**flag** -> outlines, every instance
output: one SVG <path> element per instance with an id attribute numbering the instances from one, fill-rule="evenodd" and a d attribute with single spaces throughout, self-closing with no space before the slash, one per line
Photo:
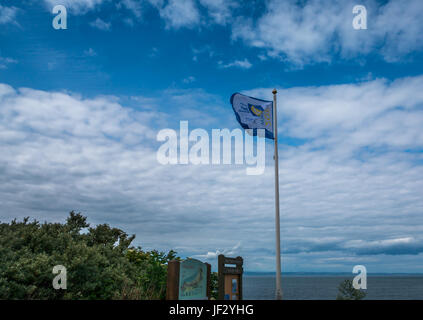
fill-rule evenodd
<path id="1" fill-rule="evenodd" d="M 257 129 L 265 129 L 265 137 L 270 139 L 274 139 L 273 120 L 273 102 L 254 98 L 238 93 L 234 93 L 231 97 L 230 101 L 233 109 L 235 113 L 237 120 L 244 129 L 253 129 L 253 135 L 257 135 Z"/>

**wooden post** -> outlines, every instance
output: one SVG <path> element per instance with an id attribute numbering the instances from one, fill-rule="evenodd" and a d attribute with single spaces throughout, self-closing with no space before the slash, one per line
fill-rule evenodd
<path id="1" fill-rule="evenodd" d="M 168 300 L 178 300 L 179 298 L 179 278 L 180 262 L 176 260 L 168 261 L 167 287 L 166 298 Z"/>
<path id="2" fill-rule="evenodd" d="M 242 288 L 243 290 L 242 284 L 243 274 L 243 267 L 242 269 L 243 263 L 243 258 L 239 256 L 236 258 L 241 261 L 241 263 L 242 273 L 240 274 L 239 275 L 239 300 L 242 300 L 243 298 L 243 292 Z"/>
<path id="3" fill-rule="evenodd" d="M 238 286 L 238 299 L 241 300 L 243 296 L 242 291 L 243 286 L 242 282 L 243 270 L 243 261 L 242 257 L 230 258 L 223 255 L 218 255 L 218 281 L 219 285 L 218 298 L 220 300 L 225 300 L 225 284 L 232 278 L 236 277 Z M 225 267 L 226 263 L 227 264 L 235 265 L 235 267 Z"/>
<path id="4" fill-rule="evenodd" d="M 211 298 L 211 265 L 207 263 L 205 263 L 207 268 L 207 297 L 209 301 Z"/>
<path id="5" fill-rule="evenodd" d="M 224 254 L 223 256 L 222 254 L 218 256 L 218 299 L 220 300 L 224 300 L 224 280 L 225 282 L 223 270 L 224 268 Z"/>

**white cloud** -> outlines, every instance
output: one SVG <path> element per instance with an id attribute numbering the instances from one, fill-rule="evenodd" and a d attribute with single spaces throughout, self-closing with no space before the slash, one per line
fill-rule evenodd
<path id="1" fill-rule="evenodd" d="M 386 239 L 369 241 L 357 240 L 347 241 L 344 245 L 345 249 L 353 250 L 359 254 L 365 255 L 386 254 L 397 255 L 412 254 L 416 254 L 423 253 L 423 239 L 416 239 L 412 237 L 404 237 L 402 238 Z"/>
<path id="2" fill-rule="evenodd" d="M 219 63 L 220 67 L 224 68 L 228 68 L 235 67 L 243 69 L 249 69 L 253 66 L 252 65 L 248 60 L 249 59 L 246 59 L 242 60 L 236 60 L 230 63 L 224 64 L 220 61 Z"/>
<path id="3" fill-rule="evenodd" d="M 214 23 L 222 25 L 229 23 L 232 16 L 232 10 L 238 6 L 237 2 L 230 0 L 198 0 L 200 1 L 190 0 L 183 1 L 173 0 L 166 1 L 160 0 L 148 0 L 151 4 L 159 10 L 159 15 L 165 20 L 167 29 L 173 28 L 177 29 L 182 27 L 191 28 L 205 23 L 207 16 L 210 18 L 211 23 Z M 206 9 L 207 14 L 202 16 L 199 10 L 199 5 Z"/>
<path id="4" fill-rule="evenodd" d="M 99 18 L 96 19 L 96 20 L 90 23 L 90 27 L 91 26 L 100 30 L 105 31 L 109 31 L 111 28 L 111 24 L 110 22 L 106 22 Z"/>
<path id="5" fill-rule="evenodd" d="M 3 6 L 0 3 L 0 24 L 15 23 L 16 23 L 15 19 L 18 11 L 18 8 L 11 6 L 13 7 L 9 7 Z"/>
<path id="6" fill-rule="evenodd" d="M 211 58 L 216 55 L 216 52 L 209 46 L 211 45 L 205 45 L 205 46 L 198 48 L 192 48 L 193 58 L 192 60 L 195 62 L 198 62 L 200 56 L 208 56 L 208 58 Z"/>
<path id="7" fill-rule="evenodd" d="M 126 17 L 123 21 L 125 24 L 131 27 L 132 27 L 136 24 L 135 23 L 133 19 L 128 17 L 127 19 Z"/>
<path id="8" fill-rule="evenodd" d="M 19 62 L 16 60 L 11 58 L 5 57 L 1 57 L 0 55 L 0 69 L 6 69 L 12 64 L 16 64 Z"/>
<path id="9" fill-rule="evenodd" d="M 232 10 L 238 6 L 237 2 L 230 0 L 200 0 L 199 3 L 207 9 L 209 15 L 215 23 L 224 25 L 231 21 L 232 17 Z"/>
<path id="10" fill-rule="evenodd" d="M 261 61 L 265 61 L 269 59 L 268 58 L 267 56 L 263 54 L 259 54 L 258 57 Z"/>
<path id="11" fill-rule="evenodd" d="M 337 53 L 344 58 L 348 58 L 366 55 L 374 50 L 380 50 L 384 59 L 388 61 L 398 60 L 410 53 L 423 47 L 423 26 L 420 22 L 420 17 L 423 10 L 423 3 L 419 0 L 411 0 L 405 5 L 398 1 L 389 1 L 384 5 L 378 5 L 372 0 L 364 1 L 368 12 L 368 30 L 355 30 L 352 26 L 353 15 L 351 10 L 357 3 L 351 0 L 345 1 L 335 1 L 311 0 L 304 3 L 292 0 L 282 2 L 274 0 L 268 2 L 266 12 L 257 20 L 239 16 L 233 27 L 233 38 L 242 40 L 250 46 L 267 49 L 269 55 L 288 61 L 295 65 L 300 66 L 311 63 L 330 62 Z"/>
<path id="12" fill-rule="evenodd" d="M 423 2 L 418 0 L 407 1 L 406 5 L 398 1 L 391 0 L 384 6 L 380 8 L 380 12 L 374 22 L 374 36 L 376 44 L 383 43 L 381 47 L 382 53 L 384 57 L 387 61 L 394 61 L 399 60 L 405 55 L 416 50 L 421 50 L 423 47 L 423 26 L 421 22 L 421 17 L 423 13 Z"/>
<path id="13" fill-rule="evenodd" d="M 129 10 L 134 14 L 136 18 L 141 18 L 142 16 L 142 3 L 145 1 L 141 0 L 122 0 L 117 4 L 117 8 L 121 8 L 124 7 Z"/>
<path id="14" fill-rule="evenodd" d="M 158 10 L 161 18 L 165 21 L 167 30 L 173 28 L 177 29 L 185 27 L 190 28 L 200 25 L 207 16 L 210 18 L 210 22 L 222 25 L 229 23 L 232 16 L 233 9 L 239 6 L 237 3 L 231 0 L 226 1 L 222 0 L 186 0 L 182 1 L 176 0 L 116 0 L 116 8 L 120 9 L 124 8 L 128 10 L 138 19 L 142 17 L 145 5 L 148 3 Z M 112 0 L 44 0 L 49 10 L 55 5 L 61 4 L 70 10 L 70 13 L 80 15 L 85 14 L 90 11 L 96 10 L 106 3 L 110 3 Z M 198 6 L 205 8 L 207 13 L 202 17 Z M 130 25 L 133 25 L 133 20 L 126 17 L 125 22 Z"/>
<path id="15" fill-rule="evenodd" d="M 94 49 L 90 48 L 89 49 L 84 51 L 84 55 L 91 57 L 97 56 L 97 52 Z"/>
<path id="16" fill-rule="evenodd" d="M 278 91 L 279 101 L 278 105 L 282 120 L 280 130 L 290 136 L 305 139 L 315 139 L 315 143 L 327 144 L 339 146 L 344 144 L 343 149 L 353 150 L 357 148 L 366 146 L 400 148 L 418 148 L 423 147 L 423 133 L 420 129 L 423 118 L 421 108 L 423 104 L 423 94 L 419 88 L 423 86 L 423 76 L 399 79 L 391 82 L 381 79 L 354 84 L 337 85 L 320 87 L 307 87 L 287 89 L 282 89 Z M 271 88 L 248 91 L 250 95 L 271 97 Z"/>
<path id="17" fill-rule="evenodd" d="M 68 14 L 73 14 L 80 15 L 85 14 L 89 11 L 93 10 L 100 6 L 100 5 L 109 1 L 111 0 L 44 0 L 50 12 L 54 6 L 57 5 L 63 5 L 69 10 Z"/>
<path id="18" fill-rule="evenodd" d="M 353 15 L 352 9 L 357 3 L 353 0 L 340 1 L 334 0 L 284 1 L 272 0 L 265 2 L 265 10 L 261 13 L 257 9 L 258 17 L 235 10 L 239 6 L 235 1 L 213 0 L 189 0 L 185 1 L 169 0 L 119 0 L 116 7 L 129 9 L 139 20 L 142 16 L 143 8 L 147 2 L 159 11 L 160 17 L 164 20 L 167 29 L 191 28 L 209 24 L 231 25 L 233 39 L 239 39 L 249 46 L 261 48 L 266 51 L 266 56 L 279 58 L 290 63 L 292 67 L 302 67 L 307 64 L 330 62 L 338 57 L 348 59 L 364 57 L 373 52 L 377 52 L 388 62 L 401 61 L 414 52 L 423 48 L 423 27 L 419 20 L 423 9 L 423 3 L 419 0 L 409 0 L 405 6 L 399 1 L 390 0 L 385 3 L 381 3 L 374 0 L 363 0 L 361 4 L 366 5 L 368 16 L 368 30 L 355 30 L 352 26 Z M 111 0 L 45 0 L 50 11 L 54 4 L 63 4 L 70 9 L 70 14 L 83 14 L 99 8 Z M 0 23 L 13 20 L 17 9 L 4 7 L 0 19 Z M 123 20 L 130 25 L 135 24 L 131 17 L 127 17 Z M 204 14 L 199 8 L 204 8 Z M 108 25 L 102 24 L 103 29 Z"/>
<path id="19" fill-rule="evenodd" d="M 243 166 L 161 166 L 156 161 L 157 143 L 155 139 L 158 130 L 167 127 L 178 128 L 169 121 L 190 120 L 190 128 L 194 130 L 209 115 L 208 125 L 215 127 L 238 127 L 229 107 L 213 95 L 191 90 L 166 91 L 154 97 L 134 97 L 137 108 L 124 107 L 118 98 L 107 96 L 88 99 L 74 94 L 12 88 L 7 85 L 0 85 L 0 199 L 3 209 L 0 215 L 2 221 L 29 216 L 52 221 L 64 220 L 67 210 L 79 210 L 87 215 L 91 223 L 109 223 L 137 236 L 136 243 L 146 248 L 176 249 L 183 255 L 213 257 L 220 252 L 243 256 L 246 270 L 272 270 L 274 266 L 274 213 L 272 151 L 269 147 L 266 173 L 260 177 L 247 176 Z M 393 81 L 377 80 L 355 84 L 283 89 L 279 91 L 279 108 L 280 130 L 285 139 L 305 139 L 298 147 L 280 142 L 280 184 L 282 245 L 285 271 L 298 270 L 298 266 L 312 270 L 351 270 L 351 262 L 363 255 L 373 257 L 365 263 L 370 270 L 416 270 L 422 261 L 421 235 L 423 231 L 423 177 L 421 148 L 423 144 L 421 132 L 423 97 L 420 93 L 423 80 L 422 76 Z M 271 96 L 271 89 L 258 89 L 248 93 L 264 98 Z M 242 242 L 242 250 L 228 250 L 237 242 Z M 402 254 L 401 262 L 389 257 Z"/>
<path id="20" fill-rule="evenodd" d="M 154 46 L 151 50 L 151 53 L 149 55 L 150 58 L 153 58 L 158 56 L 159 54 L 159 50 L 155 47 Z"/>
<path id="21" fill-rule="evenodd" d="M 196 77 L 190 76 L 188 77 L 184 79 L 183 78 L 183 82 L 187 84 L 190 83 L 195 82 L 196 79 L 194 78 Z"/>
<path id="22" fill-rule="evenodd" d="M 150 1 L 159 11 L 160 16 L 164 19 L 166 24 L 166 28 L 173 28 L 177 29 L 183 27 L 192 28 L 200 22 L 200 14 L 197 7 L 195 1 L 191 0 L 182 1 L 174 0 L 170 0 L 164 5 L 164 1 Z"/>
<path id="23" fill-rule="evenodd" d="M 216 260 L 218 256 L 222 254 L 226 256 L 232 257 L 236 257 L 241 255 L 241 242 L 238 242 L 234 247 L 222 250 L 223 251 L 217 250 L 211 253 L 210 251 L 205 254 L 195 255 L 194 257 L 207 260 Z"/>

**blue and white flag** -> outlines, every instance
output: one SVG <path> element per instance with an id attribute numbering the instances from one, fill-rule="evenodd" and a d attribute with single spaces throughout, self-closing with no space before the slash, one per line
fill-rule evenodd
<path id="1" fill-rule="evenodd" d="M 231 97 L 230 101 L 236 116 L 237 120 L 244 129 L 253 129 L 253 135 L 257 135 L 257 129 L 265 129 L 265 137 L 270 139 L 274 139 L 273 120 L 273 101 L 267 101 L 250 97 L 239 93 L 234 93 Z"/>

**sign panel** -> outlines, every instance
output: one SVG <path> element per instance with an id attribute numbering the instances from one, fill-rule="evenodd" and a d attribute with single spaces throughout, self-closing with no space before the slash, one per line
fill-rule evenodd
<path id="1" fill-rule="evenodd" d="M 220 300 L 242 300 L 243 295 L 242 295 L 243 261 L 242 257 L 238 257 L 234 258 L 226 257 L 222 254 L 218 256 L 218 281 L 219 285 L 218 298 Z"/>
<path id="2" fill-rule="evenodd" d="M 179 278 L 179 300 L 200 300 L 207 299 L 207 265 L 195 259 L 188 259 L 180 263 Z"/>

